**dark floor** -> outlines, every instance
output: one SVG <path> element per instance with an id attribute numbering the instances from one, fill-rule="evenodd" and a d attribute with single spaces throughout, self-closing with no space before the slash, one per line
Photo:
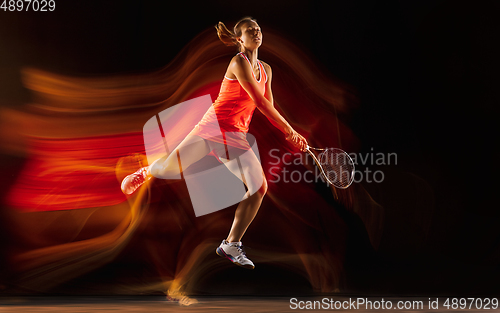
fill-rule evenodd
<path id="1" fill-rule="evenodd" d="M 162 297 L 91 297 L 59 298 L 54 297 L 4 298 L 0 299 L 0 312 L 107 312 L 111 311 L 130 312 L 276 312 L 289 312 L 303 309 L 309 312 L 322 311 L 346 311 L 369 312 L 379 311 L 406 312 L 431 312 L 459 311 L 463 312 L 478 311 L 499 312 L 498 305 L 498 299 L 486 298 L 479 300 L 475 298 L 471 305 L 471 299 L 462 298 L 462 306 L 459 299 L 449 298 L 449 307 L 446 306 L 446 297 L 433 298 L 423 297 L 414 298 L 410 297 L 403 298 L 389 297 L 372 297 L 368 298 L 341 296 L 329 296 L 327 297 L 306 298 L 264 297 L 260 298 L 248 297 L 198 297 L 198 303 L 187 307 L 174 302 L 170 302 Z M 399 310 L 398 305 L 407 305 Z M 437 300 L 439 298 L 439 304 L 436 308 Z M 372 308 L 368 307 L 371 301 Z"/>

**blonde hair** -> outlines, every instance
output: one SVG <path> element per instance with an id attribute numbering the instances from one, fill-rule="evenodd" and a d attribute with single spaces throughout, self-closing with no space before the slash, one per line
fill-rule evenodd
<path id="1" fill-rule="evenodd" d="M 250 17 L 244 17 L 237 22 L 234 27 L 232 32 L 227 28 L 223 22 L 219 22 L 215 27 L 217 31 L 217 34 L 219 38 L 225 45 L 230 46 L 237 46 L 240 51 L 241 49 L 240 43 L 236 40 L 242 35 L 241 27 L 243 23 L 252 21 L 257 22 L 256 20 Z"/>

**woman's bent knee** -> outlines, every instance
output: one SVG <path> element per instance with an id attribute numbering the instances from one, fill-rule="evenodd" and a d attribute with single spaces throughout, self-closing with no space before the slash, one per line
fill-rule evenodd
<path id="1" fill-rule="evenodd" d="M 264 177 L 263 180 L 261 187 L 257 190 L 257 194 L 261 197 L 264 197 L 267 192 L 268 188 L 267 180 Z"/>

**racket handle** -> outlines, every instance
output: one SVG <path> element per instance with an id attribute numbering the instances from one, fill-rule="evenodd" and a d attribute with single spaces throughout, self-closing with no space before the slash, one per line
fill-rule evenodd
<path id="1" fill-rule="evenodd" d="M 310 151 L 312 148 L 312 150 L 321 151 L 325 151 L 326 149 L 312 147 L 308 145 L 306 145 L 306 150 Z"/>

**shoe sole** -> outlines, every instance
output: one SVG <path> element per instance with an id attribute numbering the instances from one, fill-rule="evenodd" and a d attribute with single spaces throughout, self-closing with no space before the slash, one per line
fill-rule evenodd
<path id="1" fill-rule="evenodd" d="M 219 255 L 219 256 L 227 259 L 233 263 L 234 264 L 239 266 L 243 268 L 250 269 L 254 269 L 255 267 L 256 266 L 248 265 L 242 265 L 234 261 L 234 259 L 226 254 L 221 247 L 218 247 L 216 250 L 217 255 Z"/>

